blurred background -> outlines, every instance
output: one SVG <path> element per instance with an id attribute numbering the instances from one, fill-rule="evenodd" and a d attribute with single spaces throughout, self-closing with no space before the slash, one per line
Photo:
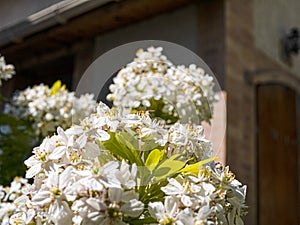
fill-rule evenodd
<path id="1" fill-rule="evenodd" d="M 300 224 L 299 170 L 300 110 L 300 58 L 299 54 L 300 40 L 300 1 L 296 0 L 163 0 L 43 0 L 30 0 L 14 1 L 0 0 L 0 53 L 5 56 L 7 62 L 15 65 L 17 75 L 3 85 L 1 89 L 2 94 L 8 97 L 15 91 L 40 83 L 50 84 L 59 79 L 71 90 L 75 90 L 78 82 L 86 69 L 98 56 L 115 47 L 129 42 L 148 39 L 169 41 L 184 46 L 199 55 L 208 65 L 214 73 L 227 99 L 227 116 L 214 113 L 219 126 L 227 124 L 225 144 L 220 154 L 240 181 L 248 185 L 247 201 L 249 212 L 245 219 L 245 224 L 253 225 L 286 224 L 293 225 Z"/>

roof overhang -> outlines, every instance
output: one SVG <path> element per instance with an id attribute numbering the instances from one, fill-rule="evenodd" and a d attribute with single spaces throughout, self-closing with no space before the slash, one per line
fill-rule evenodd
<path id="1" fill-rule="evenodd" d="M 85 13 L 91 10 L 103 5 L 116 0 L 64 0 L 62 1 L 31 15 L 16 23 L 7 27 L 0 29 L 0 47 L 8 45 L 12 43 L 20 43 L 23 39 L 27 37 L 35 34 L 56 25 L 60 25 L 66 24 L 68 20 L 77 16 Z"/>
<path id="2" fill-rule="evenodd" d="M 122 0 L 118 1 L 112 0 L 94 0 L 86 1 L 66 0 L 30 16 L 24 21 L 1 32 L 0 39 L 0 53 L 6 56 L 8 62 L 13 62 L 16 67 L 20 69 L 24 69 L 31 68 L 41 63 L 50 61 L 61 56 L 71 55 L 85 47 L 83 43 L 87 40 L 91 40 L 100 34 L 108 31 L 155 15 L 164 12 L 173 10 L 188 3 L 195 2 L 195 0 Z M 28 18 L 31 18 L 30 23 Z"/>

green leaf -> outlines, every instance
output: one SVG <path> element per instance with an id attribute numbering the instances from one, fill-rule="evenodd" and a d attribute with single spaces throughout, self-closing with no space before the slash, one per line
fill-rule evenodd
<path id="1" fill-rule="evenodd" d="M 145 187 L 145 186 L 149 185 L 149 181 L 150 182 L 152 177 L 151 173 L 147 167 L 145 166 L 139 166 L 137 167 L 138 175 L 138 185 L 142 187 L 140 190 L 142 192 Z"/>
<path id="2" fill-rule="evenodd" d="M 103 143 L 98 142 L 99 146 L 103 145 L 105 149 L 112 153 L 117 159 L 123 159 L 127 160 L 130 164 L 136 163 L 137 166 L 144 166 L 144 164 L 139 154 L 141 152 L 136 149 L 138 142 L 138 141 L 135 137 L 123 131 L 116 133 L 110 132 L 110 139 Z"/>
<path id="3" fill-rule="evenodd" d="M 126 222 L 130 224 L 131 225 L 137 225 L 152 224 L 156 224 L 157 222 L 157 220 L 151 217 L 149 217 L 147 218 L 142 219 L 138 218 L 140 219 L 136 219 L 128 220 L 124 219 L 125 221 Z"/>
<path id="4" fill-rule="evenodd" d="M 150 141 L 146 141 L 142 146 L 141 151 L 145 152 L 150 151 L 154 149 L 157 149 L 161 147 L 162 149 L 162 147 L 158 145 L 155 141 L 151 140 Z"/>
<path id="5" fill-rule="evenodd" d="M 118 135 L 119 141 L 130 149 L 138 150 L 139 148 L 139 144 L 138 139 L 134 136 L 128 133 L 129 132 L 122 131 L 118 133 Z"/>
<path id="6" fill-rule="evenodd" d="M 144 166 L 144 164 L 139 153 L 140 153 L 139 148 L 138 140 L 132 135 L 126 132 L 122 131 L 121 132 L 116 134 L 116 138 L 119 142 L 125 146 L 125 149 L 128 159 L 131 163 L 131 164 L 136 163 L 138 167 L 139 166 Z"/>
<path id="7" fill-rule="evenodd" d="M 179 171 L 181 172 L 179 173 L 190 173 L 196 175 L 199 173 L 200 166 L 201 166 L 210 162 L 213 161 L 218 158 L 216 155 L 215 157 L 209 158 L 198 162 L 187 166 Z"/>
<path id="8" fill-rule="evenodd" d="M 174 160 L 180 156 L 180 154 L 175 154 L 177 155 L 174 155 L 164 161 L 159 165 L 157 166 L 153 172 L 154 177 L 155 175 L 156 181 L 159 181 L 171 176 L 177 173 L 185 166 L 186 162 L 187 161 L 184 161 Z"/>
<path id="9" fill-rule="evenodd" d="M 101 152 L 99 158 L 98 156 L 99 161 L 102 166 L 109 162 L 114 161 L 117 159 L 113 157 L 110 153 L 111 152 L 106 151 L 105 152 Z"/>
<path id="10" fill-rule="evenodd" d="M 158 164 L 162 159 L 162 158 L 164 154 L 164 150 L 161 150 L 155 149 L 153 150 L 152 150 L 148 156 L 146 161 L 145 164 L 150 171 L 152 171 Z"/>
<path id="11" fill-rule="evenodd" d="M 126 159 L 128 158 L 126 152 L 125 150 L 124 152 L 124 146 L 120 145 L 119 141 L 116 138 L 116 134 L 111 132 L 109 132 L 110 136 L 110 139 L 104 142 L 97 142 L 101 149 L 102 147 L 113 154 L 116 158 L 121 159 Z"/>
<path id="12" fill-rule="evenodd" d="M 24 176 L 26 168 L 24 164 L 24 160 L 30 156 L 33 147 L 37 145 L 41 140 L 35 134 L 29 121 L 24 120 L 17 118 L 12 115 L 0 113 L 0 148 L 1 152 L 0 157 L 0 183 L 3 185 L 8 185 L 15 176 Z"/>

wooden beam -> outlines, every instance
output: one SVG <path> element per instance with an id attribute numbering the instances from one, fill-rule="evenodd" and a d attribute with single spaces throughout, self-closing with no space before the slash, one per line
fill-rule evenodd
<path id="1" fill-rule="evenodd" d="M 5 55 L 9 61 L 18 64 L 20 68 L 25 67 L 30 67 L 42 62 L 56 58 L 56 57 L 68 54 L 72 54 L 72 46 L 77 42 L 94 37 L 108 31 L 155 15 L 164 12 L 172 10 L 194 1 L 192 0 L 125 0 L 123 1 L 110 3 L 87 13 L 79 16 L 68 21 L 63 25 L 59 25 L 32 36 L 24 38 L 21 42 L 9 44 L 1 49 L 1 54 Z"/>

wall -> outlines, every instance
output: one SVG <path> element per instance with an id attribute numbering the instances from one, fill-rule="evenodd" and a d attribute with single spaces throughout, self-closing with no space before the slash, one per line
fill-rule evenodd
<path id="1" fill-rule="evenodd" d="M 254 0 L 253 10 L 254 16 L 254 27 L 255 45 L 273 59 L 274 59 L 283 66 L 288 69 L 295 74 L 300 77 L 300 55 L 291 57 L 291 60 L 286 61 L 284 58 L 283 53 L 282 39 L 289 33 L 291 28 L 296 27 L 300 30 L 300 18 L 299 14 L 300 8 L 300 0 Z"/>
<path id="2" fill-rule="evenodd" d="M 223 57 L 224 53 L 222 39 L 219 38 L 223 36 L 223 6 L 222 1 L 213 1 L 213 4 L 190 4 L 184 7 L 158 15 L 149 19 L 138 22 L 107 33 L 100 36 L 96 39 L 95 56 L 96 57 L 115 47 L 129 42 L 141 40 L 162 40 L 176 43 L 185 47 L 197 54 L 210 68 L 218 80 L 221 87 L 224 85 Z M 175 58 L 170 52 L 169 57 L 183 64 L 190 63 L 189 59 Z"/>
<path id="3" fill-rule="evenodd" d="M 173 42 L 184 46 L 197 53 L 197 33 L 198 29 L 197 14 L 197 5 L 189 5 L 189 6 L 170 12 L 158 15 L 149 19 L 138 22 L 119 29 L 114 30 L 103 35 L 97 37 L 96 42 L 95 55 L 98 56 L 102 54 L 106 51 L 123 44 L 134 41 L 143 40 L 163 40 Z"/>
<path id="4" fill-rule="evenodd" d="M 243 76 L 245 71 L 254 68 L 253 50 L 254 46 L 252 16 L 252 5 L 251 1 L 244 1 L 232 0 L 226 2 L 225 14 L 226 18 L 225 31 L 227 35 L 225 43 L 225 65 L 226 81 L 227 101 L 227 164 L 229 164 L 231 169 L 237 176 L 240 181 L 248 186 L 247 193 L 247 203 L 250 207 L 250 212 L 246 218 L 246 224 L 256 225 L 256 157 L 255 132 L 255 105 L 254 107 L 255 96 L 252 87 L 246 84 Z"/>
<path id="5" fill-rule="evenodd" d="M 256 36 L 257 28 L 257 20 L 265 20 L 261 16 L 256 18 L 255 10 L 262 10 L 254 7 L 261 7 L 255 4 L 259 1 L 253 0 L 227 0 L 225 7 L 225 15 L 226 19 L 225 30 L 226 35 L 225 46 L 225 68 L 226 78 L 227 104 L 227 162 L 240 180 L 244 183 L 248 185 L 247 200 L 249 207 L 249 213 L 244 224 L 254 225 L 258 224 L 257 203 L 258 196 L 257 187 L 257 146 L 256 87 L 260 82 L 248 82 L 244 77 L 249 71 L 252 77 L 262 81 L 264 76 L 269 78 L 263 82 L 298 83 L 297 86 L 300 90 L 299 81 L 287 66 L 277 60 L 276 55 L 271 46 L 267 48 L 268 40 L 276 42 L 275 37 L 267 37 L 263 38 Z M 268 5 L 269 13 L 279 10 L 281 6 L 273 2 Z M 261 25 L 261 29 L 269 29 L 281 23 L 274 20 L 269 20 L 272 25 Z M 266 13 L 265 18 L 269 17 Z M 295 9 L 295 13 L 299 12 Z M 277 46 L 273 45 L 274 49 Z M 293 12 L 294 9 L 290 8 Z"/>

